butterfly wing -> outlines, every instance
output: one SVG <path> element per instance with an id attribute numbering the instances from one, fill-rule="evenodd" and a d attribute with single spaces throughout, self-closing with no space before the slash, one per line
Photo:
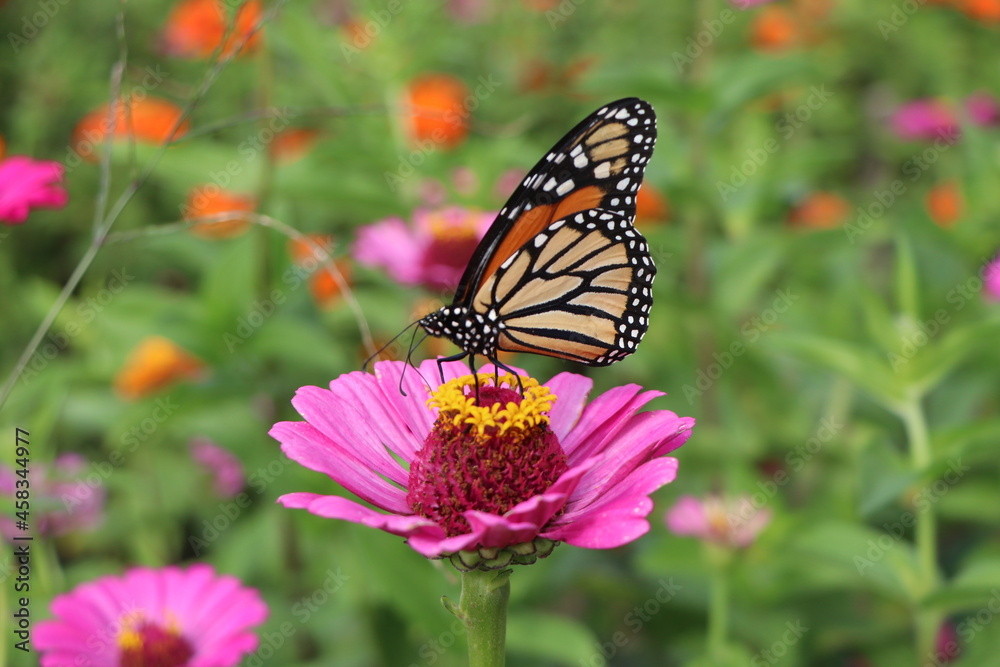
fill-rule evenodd
<path id="1" fill-rule="evenodd" d="M 630 220 L 617 211 L 589 209 L 551 223 L 522 248 L 509 257 L 482 285 L 473 298 L 472 309 L 501 324 L 497 349 L 548 355 L 596 366 L 611 364 L 632 353 L 648 328 L 648 315 L 652 302 L 651 286 L 655 270 L 645 239 L 634 229 Z"/>
<path id="2" fill-rule="evenodd" d="M 631 223 L 635 215 L 636 193 L 641 183 L 645 167 L 651 157 L 656 137 L 655 114 L 650 104 L 637 98 L 626 98 L 604 106 L 586 118 L 570 131 L 536 164 L 510 198 L 475 251 L 461 280 L 453 304 L 470 307 L 483 286 L 510 257 L 529 244 L 547 227 L 555 221 L 568 218 L 576 213 L 596 209 L 619 216 Z"/>

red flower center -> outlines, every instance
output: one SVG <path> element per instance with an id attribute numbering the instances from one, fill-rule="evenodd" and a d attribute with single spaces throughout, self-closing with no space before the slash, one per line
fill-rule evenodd
<path id="1" fill-rule="evenodd" d="M 191 644 L 177 632 L 146 621 L 141 621 L 118 636 L 121 649 L 121 656 L 119 660 L 119 667 L 185 667 L 194 653 Z"/>
<path id="2" fill-rule="evenodd" d="M 555 397 L 531 378 L 524 381 L 524 396 L 503 384 L 517 384 L 513 376 L 500 376 L 501 386 L 485 385 L 493 376 L 478 375 L 479 397 L 476 401 L 475 378 L 470 375 L 445 384 L 434 393 L 430 403 L 439 407 L 439 415 L 421 450 L 411 465 L 407 499 L 414 512 L 443 526 L 449 536 L 468 533 L 471 528 L 462 513 L 475 510 L 502 515 L 517 504 L 546 491 L 567 469 L 566 456 L 548 423 L 547 411 Z"/>

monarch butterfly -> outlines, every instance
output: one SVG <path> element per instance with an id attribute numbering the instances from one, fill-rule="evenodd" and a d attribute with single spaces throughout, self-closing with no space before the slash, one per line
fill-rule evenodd
<path id="1" fill-rule="evenodd" d="M 504 206 L 477 247 L 461 279 L 452 303 L 417 321 L 427 334 L 452 340 L 463 352 L 437 362 L 455 361 L 479 355 L 506 369 L 497 359 L 498 351 L 527 352 L 565 359 L 592 366 L 610 365 L 634 352 L 647 329 L 652 299 L 651 286 L 656 270 L 644 238 L 633 228 L 637 193 L 656 141 L 656 116 L 649 102 L 630 97 L 603 106 L 575 126 L 535 165 Z"/>

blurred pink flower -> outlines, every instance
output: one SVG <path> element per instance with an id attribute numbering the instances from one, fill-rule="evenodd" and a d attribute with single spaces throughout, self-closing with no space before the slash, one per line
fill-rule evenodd
<path id="1" fill-rule="evenodd" d="M 63 165 L 50 161 L 37 161 L 29 157 L 14 155 L 0 161 L 0 222 L 11 225 L 25 223 L 31 208 L 39 207 L 58 208 L 66 205 L 69 196 L 61 183 L 64 173 Z"/>
<path id="2" fill-rule="evenodd" d="M 980 91 L 972 94 L 965 99 L 965 107 L 970 119 L 977 125 L 984 126 L 993 126 L 1000 125 L 1000 104 L 995 97 L 985 92 Z"/>
<path id="3" fill-rule="evenodd" d="M 500 175 L 495 185 L 494 193 L 501 201 L 506 201 L 521 184 L 528 172 L 521 169 L 509 169 Z"/>
<path id="4" fill-rule="evenodd" d="M 738 8 L 745 10 L 759 5 L 766 4 L 774 0 L 731 0 L 731 3 Z"/>
<path id="5" fill-rule="evenodd" d="M 891 125 L 894 131 L 900 138 L 910 140 L 918 139 L 925 140 L 942 138 L 954 140 L 959 134 L 958 124 L 954 114 L 949 106 L 936 99 L 922 99 L 913 101 L 903 105 L 896 110 L 891 119 Z"/>
<path id="6" fill-rule="evenodd" d="M 959 634 L 954 623 L 947 620 L 942 623 L 939 629 L 936 638 L 935 655 L 933 664 L 937 666 L 951 664 L 961 656 L 961 647 Z"/>
<path id="7" fill-rule="evenodd" d="M 195 438 L 189 444 L 193 459 L 202 466 L 213 479 L 214 492 L 220 497 L 227 498 L 235 496 L 245 487 L 245 474 L 243 466 L 239 459 L 229 451 L 206 438 Z"/>
<path id="8" fill-rule="evenodd" d="M 132 568 L 121 577 L 105 576 L 78 586 L 71 592 L 57 596 L 50 607 L 55 618 L 40 622 L 33 632 L 34 644 L 42 652 L 41 667 L 72 667 L 76 665 L 183 665 L 191 667 L 227 667 L 238 664 L 243 656 L 258 647 L 258 636 L 250 629 L 266 620 L 269 611 L 257 591 L 243 586 L 234 576 L 218 575 L 209 565 L 197 564 L 185 569 L 173 566 L 158 569 Z"/>
<path id="9" fill-rule="evenodd" d="M 748 497 L 743 497 L 727 502 L 720 497 L 711 495 L 702 500 L 688 495 L 679 498 L 677 502 L 666 514 L 666 525 L 674 534 L 692 536 L 708 542 L 740 548 L 749 546 L 770 521 L 772 513 L 768 510 L 754 508 Z"/>
<path id="10" fill-rule="evenodd" d="M 102 478 L 91 475 L 100 481 L 95 484 L 88 483 L 83 477 L 89 466 L 86 458 L 76 453 L 66 453 L 57 457 L 52 466 L 34 462 L 30 467 L 31 513 L 30 526 L 33 534 L 56 536 L 72 532 L 91 530 L 102 522 L 105 497 Z M 21 478 L 12 469 L 0 465 L 0 495 L 15 498 L 17 483 Z M 5 515 L 0 518 L 0 532 L 9 539 L 26 533 L 17 528 L 12 515 Z"/>
<path id="11" fill-rule="evenodd" d="M 1000 254 L 988 264 L 984 270 L 983 278 L 984 284 L 984 292 L 987 297 L 995 301 L 1000 301 Z"/>
<path id="12" fill-rule="evenodd" d="M 377 510 L 335 494 L 291 493 L 278 499 L 287 508 L 303 508 L 319 516 L 352 521 L 404 537 L 412 548 L 430 559 L 451 555 L 456 566 L 475 567 L 483 557 L 491 567 L 546 555 L 558 540 L 583 548 L 613 548 L 635 540 L 649 530 L 650 493 L 675 479 L 677 459 L 664 456 L 687 441 L 695 421 L 664 410 L 637 413 L 642 406 L 662 393 L 630 385 L 615 388 L 587 403 L 593 381 L 583 376 L 562 372 L 543 385 L 523 376 L 524 397 L 515 391 L 517 380 L 501 374 L 501 385 L 495 388 L 490 368 L 479 375 L 480 408 L 475 401 L 474 379 L 465 363 L 454 362 L 443 365 L 447 383 L 428 396 L 422 377 L 438 376 L 437 362 L 430 359 L 409 375 L 403 362 L 377 362 L 374 375 L 354 371 L 331 382 L 329 390 L 310 386 L 300 388 L 292 403 L 307 422 L 280 422 L 269 431 L 292 461 L 326 475 Z M 401 376 L 405 395 L 399 392 Z"/>
<path id="13" fill-rule="evenodd" d="M 492 8 L 491 0 L 448 0 L 446 4 L 448 12 L 456 21 L 470 25 L 484 22 L 488 18 Z"/>
<path id="14" fill-rule="evenodd" d="M 406 285 L 422 285 L 433 290 L 454 291 L 479 241 L 495 218 L 495 214 L 457 207 L 449 207 L 435 210 L 416 210 L 409 225 L 400 218 L 389 218 L 360 229 L 353 250 L 354 258 L 362 264 L 385 269 L 394 280 Z"/>

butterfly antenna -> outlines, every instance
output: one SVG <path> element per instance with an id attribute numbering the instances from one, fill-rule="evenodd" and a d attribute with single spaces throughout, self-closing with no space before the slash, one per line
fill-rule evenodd
<path id="1" fill-rule="evenodd" d="M 412 335 L 405 361 L 400 377 L 399 384 L 399 390 L 402 396 L 408 396 L 403 388 L 403 381 L 407 367 L 412 367 L 429 388 L 430 385 L 421 373 L 419 369 L 412 363 L 412 355 L 415 350 L 430 334 L 425 333 L 423 337 L 418 341 L 414 342 L 416 336 L 417 330 L 415 329 Z"/>
<path id="2" fill-rule="evenodd" d="M 386 349 L 408 330 L 418 324 L 420 320 L 417 320 L 406 326 L 406 327 L 379 349 L 365 360 L 362 366 L 362 371 L 367 372 L 368 365 Z"/>

